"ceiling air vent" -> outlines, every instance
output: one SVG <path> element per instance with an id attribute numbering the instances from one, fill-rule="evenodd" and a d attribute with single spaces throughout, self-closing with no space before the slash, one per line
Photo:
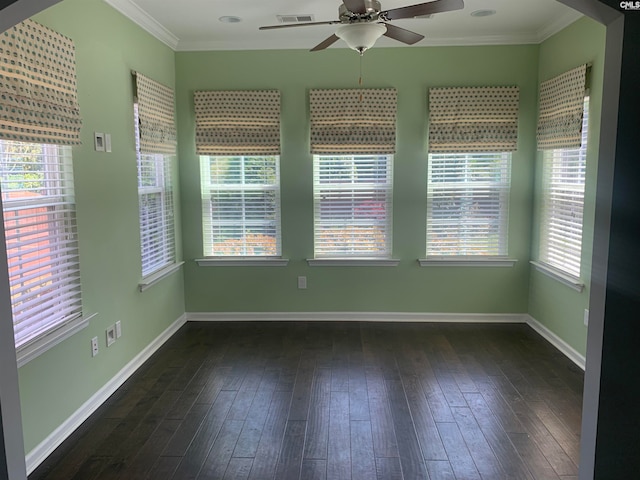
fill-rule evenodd
<path id="1" fill-rule="evenodd" d="M 309 14 L 304 14 L 300 15 L 277 15 L 277 19 L 279 23 L 305 23 L 314 21 L 313 15 Z"/>

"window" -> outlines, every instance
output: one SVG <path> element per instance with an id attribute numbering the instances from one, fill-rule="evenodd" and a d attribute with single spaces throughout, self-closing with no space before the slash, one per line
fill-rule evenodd
<path id="1" fill-rule="evenodd" d="M 392 155 L 314 155 L 314 250 L 315 258 L 366 258 L 370 257 L 390 258 L 392 250 Z"/>
<path id="2" fill-rule="evenodd" d="M 588 130 L 588 96 L 584 102 L 581 147 L 574 149 L 561 149 L 545 150 L 543 154 L 543 197 L 541 214 L 540 249 L 540 261 L 575 278 L 580 277 L 584 197 L 585 187 L 586 153 Z"/>
<path id="3" fill-rule="evenodd" d="M 80 317 L 82 312 L 79 264 L 71 151 L 71 147 L 0 140 L 0 174 L 15 337 L 16 348 L 20 349 Z"/>
<path id="4" fill-rule="evenodd" d="M 469 153 L 429 154 L 427 197 L 427 257 L 442 256 L 507 256 L 508 211 L 511 153 Z"/>
<path id="5" fill-rule="evenodd" d="M 203 218 L 203 235 L 204 255 L 225 257 L 238 256 L 247 256 L 252 257 L 281 255 L 279 164 L 279 156 L 200 156 Z"/>
<path id="6" fill-rule="evenodd" d="M 134 104 L 135 129 L 138 172 L 139 217 L 141 244 L 142 272 L 143 278 L 175 263 L 176 259 L 175 246 L 174 210 L 171 177 L 171 155 L 156 153 L 146 153 L 140 152 L 140 134 L 139 129 L 138 106 Z"/>

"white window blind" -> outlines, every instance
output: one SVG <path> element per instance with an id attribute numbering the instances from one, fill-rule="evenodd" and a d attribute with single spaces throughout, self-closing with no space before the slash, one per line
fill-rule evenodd
<path id="1" fill-rule="evenodd" d="M 205 256 L 281 256 L 279 156 L 200 156 L 203 218 L 203 243 Z"/>
<path id="2" fill-rule="evenodd" d="M 0 140 L 0 174 L 15 337 L 15 342 L 18 349 L 30 344 L 44 335 L 82 316 L 81 291 L 71 152 L 71 147 L 25 143 Z"/>
<path id="3" fill-rule="evenodd" d="M 140 151 L 140 136 L 137 104 L 134 104 L 135 130 L 138 173 L 139 220 L 140 228 L 142 268 L 142 277 L 150 275 L 176 262 L 175 241 L 175 228 L 173 196 L 171 177 L 171 155 L 158 153 L 146 153 Z"/>
<path id="4" fill-rule="evenodd" d="M 392 155 L 314 155 L 314 258 L 390 258 L 392 251 Z"/>
<path id="5" fill-rule="evenodd" d="M 588 130 L 588 96 L 584 101 L 584 110 L 582 128 L 582 146 L 575 149 L 561 149 L 545 150 L 543 154 L 543 199 L 541 217 L 540 261 L 576 278 L 580 276 L 586 163 L 586 154 Z"/>
<path id="6" fill-rule="evenodd" d="M 500 153 L 467 153 L 429 154 L 427 206 L 427 257 L 448 256 L 507 256 L 508 209 L 510 182 L 511 152 Z"/>

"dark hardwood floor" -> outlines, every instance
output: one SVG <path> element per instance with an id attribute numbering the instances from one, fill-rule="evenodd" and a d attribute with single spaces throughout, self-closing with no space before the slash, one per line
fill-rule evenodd
<path id="1" fill-rule="evenodd" d="M 29 480 L 52 479 L 154 479 L 364 479 L 432 479 L 577 479 L 583 379 L 583 372 L 525 324 L 428 324 L 276 322 L 272 323 L 188 323 L 30 476 Z"/>

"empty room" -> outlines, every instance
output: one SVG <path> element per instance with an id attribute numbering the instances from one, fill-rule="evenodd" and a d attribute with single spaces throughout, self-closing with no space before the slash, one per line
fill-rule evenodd
<path id="1" fill-rule="evenodd" d="M 589 17 L 555 0 L 435 0 L 413 6 L 401 0 L 325 2 L 175 2 L 152 0 L 62 0 L 43 10 L 22 0 L 3 5 L 2 15 L 17 17 L 0 37 L 0 177 L 4 226 L 1 395 L 4 466 L 10 479 L 376 479 L 535 479 L 622 478 L 591 473 L 613 463 L 607 449 L 598 462 L 595 430 L 584 437 L 583 402 L 596 423 L 600 382 L 590 391 L 591 348 L 602 335 L 608 232 L 613 143 L 602 132 L 614 128 L 610 103 L 614 35 L 605 23 L 609 7 L 585 0 L 594 13 Z"/>

